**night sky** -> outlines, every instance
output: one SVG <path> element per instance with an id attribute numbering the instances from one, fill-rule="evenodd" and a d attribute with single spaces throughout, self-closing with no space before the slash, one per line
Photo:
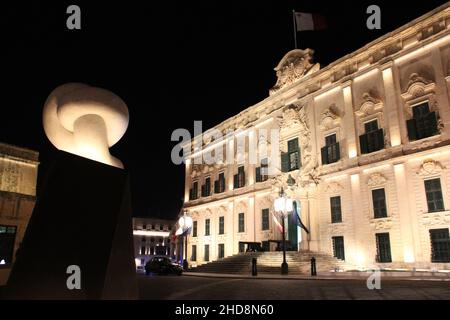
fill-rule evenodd
<path id="1" fill-rule="evenodd" d="M 315 61 L 324 66 L 446 2 L 434 0 L 419 1 L 244 1 L 179 2 L 167 1 L 59 1 L 55 3 L 40 1 L 10 5 L 2 4 L 0 15 L 1 66 L 0 73 L 2 80 L 0 107 L 0 141 L 37 150 L 40 154 L 41 165 L 39 170 L 38 191 L 55 149 L 45 136 L 41 123 L 42 107 L 49 93 L 57 86 L 69 82 L 81 82 L 113 91 L 127 103 L 130 113 L 130 123 L 127 133 L 118 144 L 111 148 L 111 154 L 121 159 L 130 173 L 132 185 L 133 216 L 176 217 L 182 203 L 184 184 L 184 167 L 171 164 L 170 153 L 175 143 L 170 141 L 171 132 L 177 128 L 186 128 L 193 132 L 193 120 L 202 120 L 205 130 L 267 97 L 268 91 L 276 82 L 274 68 L 285 53 L 294 48 L 292 10 L 320 13 L 327 19 L 328 28 L 324 31 L 307 31 L 297 33 L 300 48 L 311 48 L 315 50 Z M 79 5 L 82 13 L 82 29 L 74 31 L 66 29 L 66 8 L 73 3 Z M 381 7 L 381 30 L 367 30 L 366 25 L 366 7 L 374 3 Z"/>

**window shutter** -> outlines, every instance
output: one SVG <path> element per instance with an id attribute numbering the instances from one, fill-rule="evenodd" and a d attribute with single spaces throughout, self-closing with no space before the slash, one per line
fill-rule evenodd
<path id="1" fill-rule="evenodd" d="M 282 152 L 281 155 L 281 171 L 284 172 L 288 172 L 290 167 L 290 164 L 289 153 L 286 153 Z"/>
<path id="2" fill-rule="evenodd" d="M 219 181 L 217 180 L 215 181 L 214 182 L 214 193 L 219 193 Z"/>
<path id="3" fill-rule="evenodd" d="M 242 171 L 241 176 L 242 182 L 240 186 L 242 187 L 245 186 L 246 182 L 245 173 L 245 171 Z"/>
<path id="4" fill-rule="evenodd" d="M 334 162 L 336 162 L 340 160 L 340 146 L 339 142 L 336 142 L 333 147 L 334 147 L 335 151 L 335 157 Z"/>
<path id="5" fill-rule="evenodd" d="M 294 138 L 296 139 L 289 140 L 288 143 L 288 151 L 289 153 L 294 152 L 298 150 L 299 150 L 298 139 L 299 138 Z"/>
<path id="6" fill-rule="evenodd" d="M 328 156 L 328 148 L 329 147 L 325 146 L 321 148 L 321 152 L 322 164 L 324 165 L 329 163 Z"/>
<path id="7" fill-rule="evenodd" d="M 437 124 L 437 119 L 436 114 L 435 112 L 431 112 L 425 116 L 425 132 L 427 137 L 432 136 L 438 133 Z"/>
<path id="8" fill-rule="evenodd" d="M 261 169 L 262 168 L 258 167 L 255 169 L 256 173 L 255 171 L 256 175 L 256 182 L 260 182 L 262 181 L 261 176 Z"/>
<path id="9" fill-rule="evenodd" d="M 233 183 L 234 181 L 234 188 L 238 188 L 238 175 L 237 174 L 233 176 L 234 180 Z"/>
<path id="10" fill-rule="evenodd" d="M 376 133 L 376 147 L 375 151 L 383 149 L 385 147 L 384 140 L 384 134 L 383 129 L 379 129 Z"/>
<path id="11" fill-rule="evenodd" d="M 368 141 L 367 134 L 364 134 L 359 136 L 360 141 L 360 145 L 361 153 L 364 154 L 368 153 Z"/>
<path id="12" fill-rule="evenodd" d="M 202 185 L 201 188 L 201 193 L 202 197 L 205 197 L 206 191 L 206 185 Z"/>
<path id="13" fill-rule="evenodd" d="M 408 137 L 410 141 L 417 140 L 418 138 L 416 123 L 416 119 L 412 118 L 413 119 L 407 120 L 407 125 Z"/>

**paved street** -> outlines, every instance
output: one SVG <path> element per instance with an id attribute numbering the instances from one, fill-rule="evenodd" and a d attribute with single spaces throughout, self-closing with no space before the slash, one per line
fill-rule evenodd
<path id="1" fill-rule="evenodd" d="M 309 300 L 338 299 L 374 299 L 378 300 L 385 299 L 450 299 L 450 283 L 443 281 L 414 281 L 386 279 L 381 281 L 381 290 L 367 290 L 366 280 L 300 280 L 254 279 L 212 278 L 188 276 L 150 276 L 138 275 L 141 299 L 168 299 L 172 300 L 183 299 L 222 299 L 226 300 L 253 299 L 263 300 L 270 299 L 305 299 Z"/>

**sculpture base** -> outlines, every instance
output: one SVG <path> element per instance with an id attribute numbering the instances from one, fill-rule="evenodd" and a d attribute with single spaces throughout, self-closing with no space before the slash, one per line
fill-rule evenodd
<path id="1" fill-rule="evenodd" d="M 138 299 L 138 294 L 134 257 L 129 184 L 129 179 L 126 171 L 68 153 L 59 151 L 47 174 L 22 243 L 17 253 L 6 290 L 6 296 L 10 299 Z M 67 272 L 69 266 L 79 266 L 81 289 L 69 289 L 67 283 L 74 283 L 72 274 Z"/>

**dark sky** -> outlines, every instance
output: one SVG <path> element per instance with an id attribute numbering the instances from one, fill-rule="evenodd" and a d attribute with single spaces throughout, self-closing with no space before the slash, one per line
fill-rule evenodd
<path id="1" fill-rule="evenodd" d="M 298 33 L 299 48 L 314 48 L 316 61 L 324 66 L 352 51 L 446 2 L 434 0 L 418 1 L 232 1 L 59 1 L 55 3 L 48 1 L 18 2 L 13 5 L 2 4 L 0 12 L 0 76 L 2 80 L 0 107 L 0 141 L 39 150 L 41 163 L 38 188 L 55 149 L 47 139 L 41 126 L 41 115 L 44 102 L 48 95 L 56 86 L 69 82 L 81 82 L 108 89 L 119 95 L 128 105 L 130 113 L 130 125 L 124 138 L 111 149 L 111 153 L 121 159 L 130 173 L 132 182 L 133 214 L 139 216 L 175 217 L 182 203 L 184 183 L 184 168 L 171 163 L 170 152 L 175 143 L 170 141 L 171 132 L 177 128 L 188 128 L 192 133 L 194 120 L 202 120 L 205 129 L 215 125 L 268 96 L 268 90 L 277 81 L 273 69 L 286 52 L 294 48 L 292 10 L 320 13 L 327 18 L 328 30 Z M 66 30 L 66 7 L 71 4 L 80 5 L 82 13 L 82 29 L 77 31 Z M 371 3 L 381 6 L 382 30 L 367 30 L 366 25 L 366 9 Z"/>

